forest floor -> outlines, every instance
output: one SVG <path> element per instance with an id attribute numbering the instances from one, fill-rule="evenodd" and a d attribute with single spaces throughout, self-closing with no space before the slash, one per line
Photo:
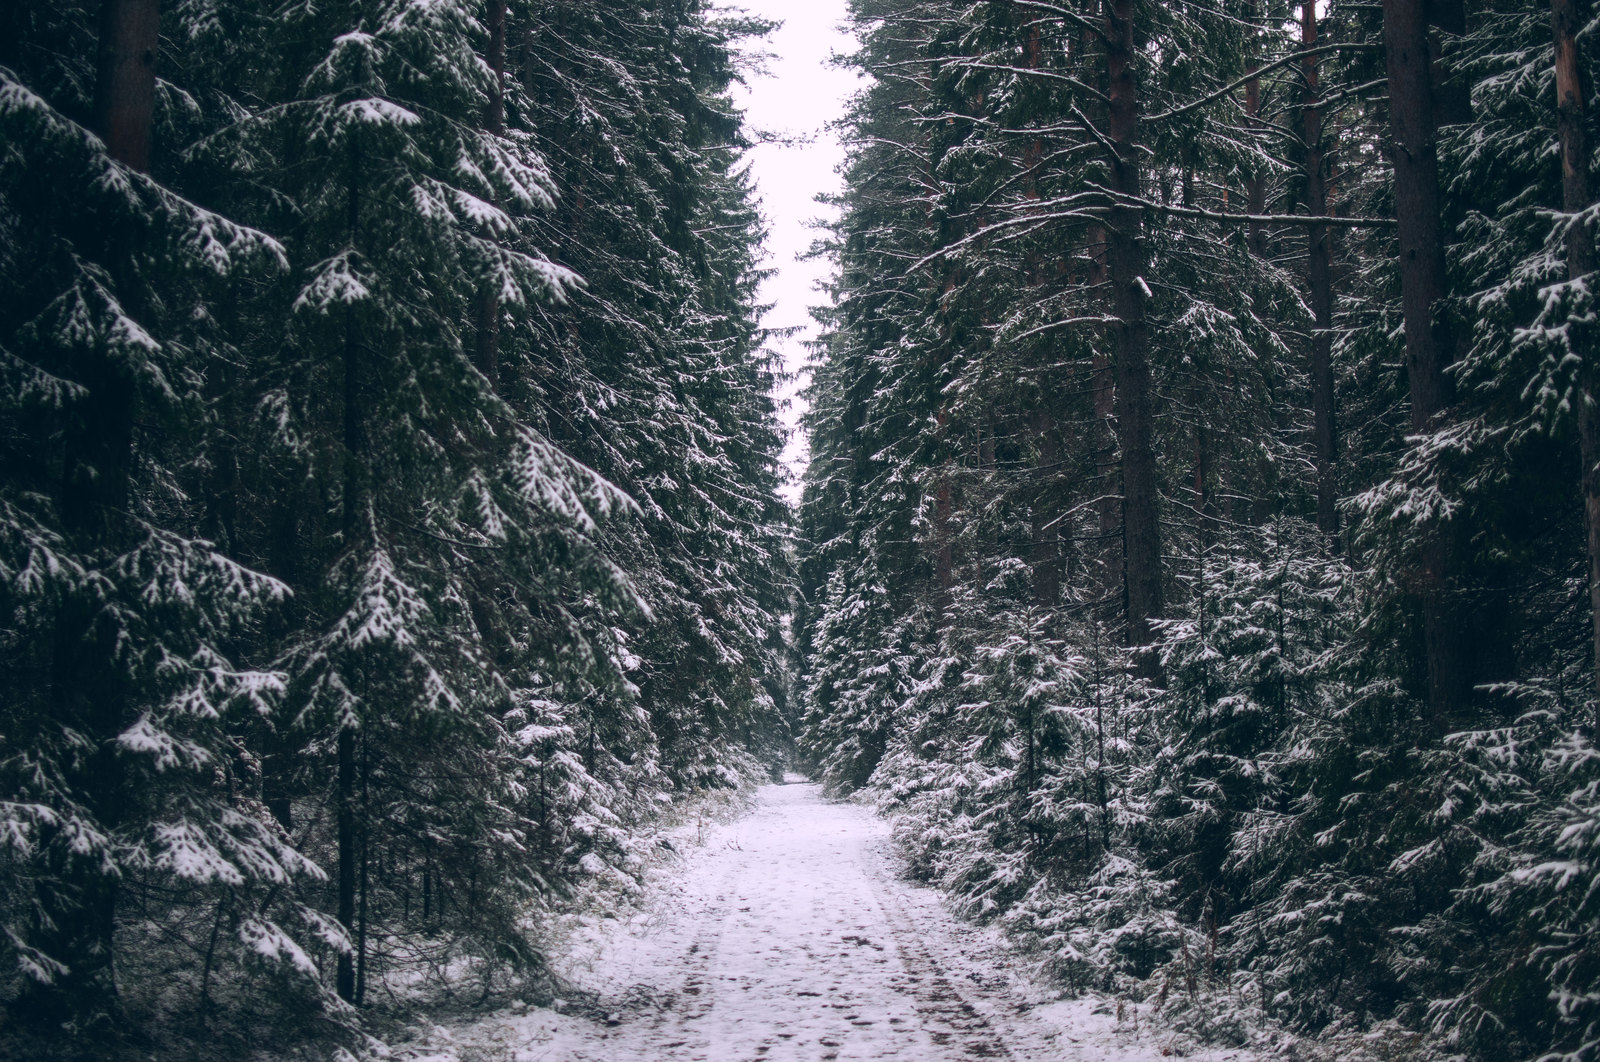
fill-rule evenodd
<path id="1" fill-rule="evenodd" d="M 762 788 L 749 812 L 729 822 L 688 828 L 684 854 L 660 871 L 631 916 L 588 920 L 569 935 L 555 958 L 557 972 L 573 990 L 552 1009 L 518 1007 L 442 1028 L 395 1054 L 399 1058 L 437 1062 L 945 1062 L 984 1058 L 1022 1062 L 1145 1062 L 1179 1055 L 1212 1062 L 1251 1062 L 1258 1055 L 1234 1049 L 1195 1050 L 1128 1007 L 1119 1019 L 1115 1002 L 1096 998 L 1069 999 L 1029 976 L 1028 966 L 992 934 L 958 921 L 944 907 L 937 892 L 904 880 L 891 847 L 888 824 L 861 805 L 826 801 L 816 784 L 795 782 Z"/>

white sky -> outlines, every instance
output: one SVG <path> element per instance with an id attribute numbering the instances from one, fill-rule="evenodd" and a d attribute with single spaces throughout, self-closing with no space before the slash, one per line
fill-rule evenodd
<path id="1" fill-rule="evenodd" d="M 803 326 L 803 331 L 781 345 L 785 370 L 794 373 L 803 368 L 808 354 L 802 343 L 817 332 L 808 310 L 826 299 L 815 287 L 829 273 L 826 261 L 797 261 L 819 235 L 811 223 L 833 211 L 814 201 L 817 194 L 838 192 L 841 182 L 836 170 L 844 155 L 836 134 L 825 126 L 841 116 L 846 99 L 857 89 L 855 74 L 828 66 L 830 55 L 854 51 L 853 40 L 844 29 L 847 0 L 733 0 L 725 6 L 784 23 L 769 39 L 755 43 L 769 53 L 766 76 L 752 78 L 749 91 L 736 90 L 735 99 L 745 108 L 749 130 L 807 143 L 761 143 L 750 153 L 751 165 L 769 227 L 767 267 L 777 270 L 762 288 L 763 301 L 775 304 L 763 322 L 769 327 Z M 781 389 L 779 399 L 788 403 L 779 413 L 792 434 L 783 459 L 796 478 L 806 462 L 805 441 L 795 426 L 802 411 L 795 392 L 804 382 L 794 379 Z M 783 492 L 792 502 L 798 499 L 799 483 L 791 480 Z"/>

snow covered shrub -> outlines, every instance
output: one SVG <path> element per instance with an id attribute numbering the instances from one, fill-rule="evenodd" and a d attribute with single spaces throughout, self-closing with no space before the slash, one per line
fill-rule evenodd
<path id="1" fill-rule="evenodd" d="M 1342 690 L 1331 670 L 1332 654 L 1347 634 L 1348 568 L 1323 551 L 1314 525 L 1284 519 L 1259 529 L 1249 540 L 1201 554 L 1190 601 L 1194 617 L 1161 621 L 1157 645 L 1166 686 L 1151 705 L 1162 734 L 1151 800 L 1160 825 L 1147 837 L 1146 851 L 1178 881 L 1188 917 L 1216 926 L 1226 921 L 1249 900 L 1246 894 L 1263 869 L 1237 854 L 1255 841 L 1238 842 L 1287 809 L 1286 769 L 1293 760 L 1295 745 L 1309 721 L 1325 717 Z"/>
<path id="2" fill-rule="evenodd" d="M 831 576 L 812 634 L 814 648 L 801 696 L 804 723 L 803 752 L 816 763 L 821 779 L 830 792 L 846 792 L 866 786 L 879 766 L 913 683 L 920 639 L 912 622 L 892 616 L 893 603 L 885 587 L 873 578 L 849 587 L 842 572 Z"/>
<path id="3" fill-rule="evenodd" d="M 1265 1010 L 1302 1028 L 1357 1027 L 1395 1016 L 1479 1057 L 1517 1057 L 1532 1048 L 1526 1032 L 1539 1024 L 1545 990 L 1515 941 L 1523 934 L 1509 908 L 1496 906 L 1497 887 L 1527 857 L 1516 850 L 1524 822 L 1538 804 L 1535 787 L 1544 720 L 1529 714 L 1508 726 L 1452 734 L 1438 747 L 1416 748 L 1394 734 L 1397 719 L 1414 718 L 1415 707 L 1392 683 L 1373 683 L 1354 691 L 1325 718 L 1298 730 L 1296 755 L 1284 773 L 1299 795 L 1276 814 L 1258 818 L 1259 852 L 1240 851 L 1240 863 L 1254 862 L 1261 899 L 1224 927 L 1230 953 L 1259 980 Z"/>
<path id="4" fill-rule="evenodd" d="M 1520 836 L 1519 863 L 1489 890 L 1491 911 L 1502 916 L 1517 908 L 1523 912 L 1520 923 L 1532 947 L 1517 958 L 1536 967 L 1548 989 L 1548 1000 L 1556 1010 L 1555 1020 L 1547 1025 L 1552 1057 L 1578 1062 L 1600 1057 L 1600 894 L 1600 755 L 1593 738 L 1571 730 L 1548 746 L 1544 754 L 1542 790 L 1546 796 Z"/>
<path id="5" fill-rule="evenodd" d="M 894 817 L 896 841 L 916 873 L 950 892 L 958 909 L 974 919 L 997 922 L 1074 986 L 1141 979 L 1171 955 L 1182 939 L 1170 905 L 1172 882 L 1147 870 L 1134 844 L 1147 826 L 1149 703 L 1142 683 L 1130 678 L 1127 654 L 1105 648 L 1103 634 L 1084 627 L 1091 649 L 1082 655 L 1049 630 L 1054 618 L 1040 610 L 1022 608 L 988 615 L 988 624 L 945 632 L 943 655 L 932 658 L 901 711 L 902 736 L 893 741 L 871 780 L 881 808 Z"/>
<path id="6" fill-rule="evenodd" d="M 1448 906 L 1437 896 L 1419 924 L 1396 926 L 1395 967 L 1416 998 L 1407 1004 L 1415 1023 L 1425 1025 L 1442 1041 L 1480 1057 L 1529 1057 L 1554 1047 L 1547 1057 L 1587 1058 L 1595 1051 L 1595 805 L 1596 756 L 1591 738 L 1571 726 L 1571 710 L 1557 690 L 1545 685 L 1515 684 L 1500 691 L 1525 709 L 1503 726 L 1452 734 L 1430 759 L 1430 782 L 1423 797 L 1428 840 L 1401 853 L 1391 866 L 1397 879 L 1414 882 L 1431 873 L 1451 875 Z"/>
<path id="7" fill-rule="evenodd" d="M 1042 957 L 1046 968 L 1072 990 L 1127 991 L 1181 953 L 1186 940 L 1193 936 L 1176 916 L 1172 883 L 1126 855 L 1106 853 L 1101 864 L 1085 874 L 1046 873 L 1033 879 L 1026 895 L 1001 917 L 1001 923 L 1022 945 Z"/>

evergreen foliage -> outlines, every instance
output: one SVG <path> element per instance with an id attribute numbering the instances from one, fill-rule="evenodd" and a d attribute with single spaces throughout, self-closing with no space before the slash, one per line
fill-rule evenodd
<path id="1" fill-rule="evenodd" d="M 539 920 L 585 888 L 629 884 L 639 869 L 637 834 L 682 793 L 744 784 L 779 769 L 789 744 L 781 622 L 791 581 L 770 359 L 755 293 L 762 228 L 741 158 L 746 144 L 729 96 L 741 41 L 770 27 L 700 5 L 367 0 L 266 9 L 229 0 L 191 0 L 162 9 L 148 103 L 107 74 L 118 21 L 145 0 L 7 7 L 0 67 L 0 404 L 0 601 L 4 699 L 0 712 L 0 911 L 5 1043 L 36 1056 L 131 1047 L 354 1036 L 374 1006 L 403 1010 L 449 994 L 469 972 L 489 991 L 548 994 Z M 118 107 L 146 118 L 146 156 L 124 152 Z"/>
<path id="2" fill-rule="evenodd" d="M 801 745 L 829 785 L 874 793 L 912 864 L 973 916 L 1003 925 L 1072 983 L 1155 1002 L 1180 1026 L 1242 1043 L 1274 1024 L 1350 1046 L 1375 1027 L 1422 1032 L 1436 1051 L 1484 1059 L 1594 1056 L 1591 829 L 1595 686 L 1585 528 L 1593 455 L 1591 156 L 1593 41 L 1583 9 L 1542 2 L 1422 4 L 859 2 L 853 5 L 865 84 L 848 121 L 850 159 L 834 241 L 838 271 L 812 378 L 812 458 L 801 508 L 798 694 L 807 711 Z M 1430 202 L 1443 270 L 1429 275 L 1413 215 Z M 1420 27 L 1439 61 L 1415 77 L 1397 40 Z M 1437 185 L 1417 147 L 1437 142 Z"/>
<path id="3" fill-rule="evenodd" d="M 72 1057 L 357 1043 L 380 1008 L 400 1015 L 458 992 L 550 994 L 539 923 L 585 890 L 633 887 L 640 831 L 682 794 L 739 786 L 781 770 L 793 742 L 830 792 L 876 798 L 913 872 L 1021 941 L 1069 986 L 1152 1004 L 1197 1035 L 1246 1042 L 1274 1026 L 1343 1046 L 1384 1029 L 1456 1058 L 1585 1061 L 1600 1057 L 1600 373 L 1595 369 L 1594 26 L 1581 0 L 1289 4 L 1276 0 L 853 0 L 857 71 L 831 293 L 809 383 L 810 457 L 792 543 L 759 282 L 761 231 L 733 89 L 743 42 L 772 26 L 699 0 L 334 0 L 269 9 L 236 0 L 19 0 L 0 11 L 0 922 L 0 1053 Z"/>

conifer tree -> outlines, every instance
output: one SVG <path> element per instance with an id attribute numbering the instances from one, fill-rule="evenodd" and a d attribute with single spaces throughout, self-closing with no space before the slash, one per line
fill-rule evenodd
<path id="1" fill-rule="evenodd" d="M 14 1009 L 45 1030 L 64 1020 L 97 1037 L 119 1035 L 118 928 L 129 895 L 156 886 L 180 897 L 197 893 L 217 902 L 217 919 L 246 950 L 314 975 L 304 949 L 273 920 L 297 914 L 318 933 L 327 928 L 310 909 L 270 903 L 277 889 L 321 876 L 254 798 L 255 757 L 235 737 L 253 717 L 278 716 L 285 677 L 240 661 L 237 653 L 286 588 L 225 556 L 199 534 L 199 513 L 181 488 L 189 451 L 208 438 L 202 375 L 230 280 L 281 270 L 285 254 L 279 242 L 198 206 L 151 179 L 156 6 L 111 4 L 101 25 L 100 62 L 92 82 L 65 77 L 74 66 L 53 49 L 70 38 L 75 12 L 26 11 L 19 69 L 0 72 L 0 117 L 7 131 L 0 201 L 5 230 L 4 402 L 6 411 L 3 560 L 7 691 L 3 763 L 6 852 L 4 941 L 24 983 Z M 23 77 L 51 87 L 53 100 L 30 89 Z"/>
<path id="2" fill-rule="evenodd" d="M 768 357 L 755 292 L 760 229 L 728 89 L 737 41 L 767 27 L 689 7 L 582 11 L 601 39 L 589 53 L 547 30 L 576 10 L 546 4 L 371 2 L 292 6 L 276 14 L 226 0 L 177 3 L 156 26 L 153 2 L 107 4 L 97 95 L 95 10 L 27 4 L 5 14 L 0 209 L 0 269 L 17 296 L 3 311 L 5 670 L 9 682 L 0 749 L 7 845 L 0 867 L 6 953 L 20 973 L 0 994 L 48 1024 L 116 1010 L 115 970 L 159 961 L 175 945 L 205 954 L 192 985 L 205 1024 L 245 997 L 352 1025 L 375 992 L 447 955 L 473 965 L 491 990 L 507 969 L 535 988 L 544 972 L 527 926 L 587 879 L 637 873 L 636 833 L 678 789 L 747 784 L 786 753 L 780 621 L 790 590 Z M 190 986 L 141 982 L 127 996 L 135 1028 L 152 1029 Z M 597 188 L 566 161 L 593 148 L 618 182 Z M 610 243 L 583 231 L 582 205 L 623 220 Z M 589 141 L 566 126 L 584 113 L 616 123 Z M 329 1033 L 314 1020 L 284 1023 L 285 1036 Z M 555 42 L 556 66 L 539 68 L 533 53 Z"/>

